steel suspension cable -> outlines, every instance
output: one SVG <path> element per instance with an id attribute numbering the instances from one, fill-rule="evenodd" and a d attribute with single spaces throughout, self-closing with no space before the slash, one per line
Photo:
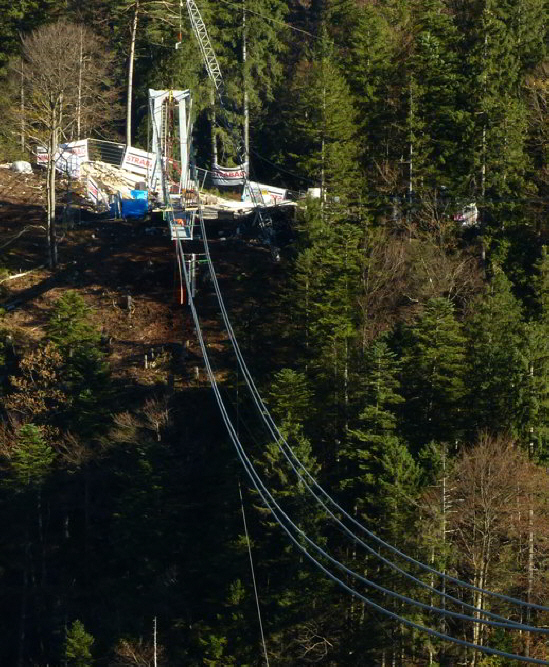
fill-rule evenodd
<path id="1" fill-rule="evenodd" d="M 514 622 L 501 616 L 465 603 L 457 598 L 441 592 L 402 570 L 386 559 L 382 558 L 388 565 L 414 580 L 418 585 L 447 599 L 456 603 L 463 608 L 465 607 L 477 613 L 496 619 L 495 621 L 489 621 L 428 605 L 386 589 L 354 572 L 322 550 L 322 555 L 347 574 L 360 580 L 367 585 L 409 604 L 467 621 L 503 628 L 538 632 L 542 634 L 549 634 L 549 629 L 540 629 L 535 627 Z M 202 219 L 201 228 L 206 258 L 209 255 L 206 232 Z M 313 548 L 318 549 L 317 545 L 311 542 L 305 534 L 301 535 L 310 543 Z M 364 546 L 375 556 L 379 556 L 369 545 Z M 212 277 L 214 281 L 215 270 L 212 263 L 210 270 L 214 272 Z M 298 527 L 294 525 L 295 530 L 300 531 Z"/>
<path id="2" fill-rule="evenodd" d="M 260 606 L 254 567 L 251 548 L 251 543 L 249 537 L 243 499 L 241 485 L 239 480 L 238 487 L 244 528 L 249 557 L 252 578 L 259 623 L 262 643 L 266 665 L 269 667 L 269 662 L 268 655 L 264 633 Z"/>
<path id="3" fill-rule="evenodd" d="M 265 486 L 243 448 L 228 414 L 220 394 L 216 379 L 212 371 L 198 316 L 190 288 L 190 283 L 180 239 L 176 242 L 177 251 L 181 256 L 185 282 L 189 296 L 189 303 L 209 379 L 217 401 L 223 420 L 240 459 L 254 487 L 280 527 L 284 530 L 298 549 L 318 568 L 332 580 L 351 594 L 362 600 L 369 606 L 382 613 L 391 617 L 407 626 L 452 643 L 477 650 L 486 653 L 533 664 L 549 665 L 549 662 L 540 659 L 509 653 L 456 638 L 411 621 L 377 604 L 348 585 L 332 573 L 303 546 L 291 531 L 286 522 L 303 538 L 320 553 L 332 562 L 338 562 L 327 554 L 324 550 L 307 537 L 303 531 L 297 527 L 280 507 L 272 495 Z M 407 599 L 381 587 L 373 586 L 399 599 Z M 436 608 L 426 605 L 430 611 L 437 611 Z M 343 571 L 352 572 L 339 563 Z M 446 614 L 450 613 L 446 610 L 438 610 Z M 477 623 L 480 619 L 474 619 Z"/>
<path id="4" fill-rule="evenodd" d="M 302 547 L 285 524 L 281 521 L 277 512 L 281 513 L 283 517 L 302 538 L 322 556 L 327 559 L 348 575 L 358 579 L 377 590 L 405 602 L 429 611 L 477 623 L 508 629 L 522 629 L 534 631 L 539 630 L 507 621 L 500 623 L 472 617 L 422 603 L 384 588 L 354 572 L 332 557 L 316 544 L 297 526 L 293 523 L 286 513 L 282 510 L 273 497 L 263 484 L 245 453 L 235 432 L 225 408 L 210 365 L 195 306 L 183 251 L 180 238 L 176 240 L 176 244 L 180 277 L 181 282 L 183 271 L 195 326 L 205 361 L 209 378 L 226 425 L 240 458 L 260 495 L 271 511 L 277 522 L 288 534 L 294 543 L 311 559 L 316 563 L 333 579 L 339 582 L 347 589 L 360 597 L 367 603 L 375 604 L 349 587 L 323 567 L 307 550 Z M 204 241 L 205 253 L 213 270 L 202 214 L 201 204 L 199 198 L 199 215 Z M 428 633 L 434 633 L 442 638 L 459 643 L 464 641 L 439 633 L 428 628 L 423 629 Z M 466 641 L 463 645 L 469 645 L 480 650 L 486 648 Z M 166 171 L 162 167 L 161 174 L 165 187 L 167 179 Z M 523 657 L 512 654 L 504 654 L 519 660 L 523 660 Z M 495 649 L 490 649 L 486 652 L 504 655 L 503 651 L 498 653 Z M 168 205 L 168 217 L 173 217 L 173 211 Z M 165 198 L 167 197 L 167 188 L 163 187 Z M 219 290 L 220 306 L 223 300 Z M 388 610 L 383 610 L 390 615 L 394 614 Z M 233 344 L 238 345 L 235 336 Z M 223 310 L 227 316 L 226 310 L 223 303 Z M 537 664 L 549 664 L 542 661 Z M 216 278 L 214 270 L 212 277 Z M 417 626 L 418 630 L 424 626 Z M 234 333 L 231 326 L 231 331 L 234 337 Z"/>
<path id="5" fill-rule="evenodd" d="M 396 555 L 428 572 L 467 589 L 497 598 L 509 603 L 542 611 L 549 611 L 548 607 L 528 602 L 475 586 L 438 570 L 409 556 L 380 538 L 347 513 L 317 482 L 295 454 L 293 450 L 281 433 L 264 403 L 243 357 L 226 310 L 209 250 L 204 222 L 199 201 L 199 220 L 204 243 L 205 254 L 226 328 L 245 379 L 260 414 L 281 451 L 300 480 L 311 494 L 338 525 L 353 539 L 369 552 L 397 571 L 440 596 L 477 612 L 512 623 L 498 615 L 468 604 L 419 580 L 376 552 L 340 521 L 312 489 L 295 466 L 299 467 L 312 484 L 327 501 L 370 538 Z M 289 453 L 285 452 L 285 446 Z"/>

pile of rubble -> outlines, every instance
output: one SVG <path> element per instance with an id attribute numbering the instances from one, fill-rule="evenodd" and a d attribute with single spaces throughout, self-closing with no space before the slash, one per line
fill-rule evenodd
<path id="1" fill-rule="evenodd" d="M 81 165 L 82 176 L 86 177 L 90 176 L 96 181 L 101 190 L 110 195 L 119 193 L 123 197 L 131 198 L 130 190 L 143 189 L 136 186 L 142 184 L 143 177 L 122 169 L 111 164 L 98 161 L 93 162 L 86 162 Z"/>

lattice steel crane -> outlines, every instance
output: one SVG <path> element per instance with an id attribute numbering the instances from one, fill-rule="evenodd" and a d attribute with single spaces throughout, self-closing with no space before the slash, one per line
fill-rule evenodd
<path id="1" fill-rule="evenodd" d="M 200 47 L 205 66 L 215 88 L 221 105 L 225 109 L 224 90 L 224 82 L 219 63 L 209 37 L 207 29 L 197 6 L 195 0 L 185 0 L 192 28 Z M 256 208 L 256 220 L 259 226 L 263 240 L 269 247 L 275 260 L 279 261 L 279 250 L 275 242 L 275 235 L 270 216 L 261 214 L 261 208 L 266 208 L 261 191 L 256 192 L 250 185 L 249 189 L 251 198 Z M 240 162 L 244 161 L 243 150 L 243 142 L 239 132 L 229 123 L 229 129 L 236 140 L 237 156 Z"/>
<path id="2" fill-rule="evenodd" d="M 199 44 L 205 65 L 209 76 L 212 81 L 217 92 L 221 96 L 223 92 L 224 83 L 220 67 L 213 48 L 205 25 L 198 8 L 194 0 L 186 0 L 187 8 L 192 28 Z"/>

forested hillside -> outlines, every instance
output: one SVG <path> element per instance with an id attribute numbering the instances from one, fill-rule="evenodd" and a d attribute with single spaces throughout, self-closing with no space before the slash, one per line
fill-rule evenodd
<path id="1" fill-rule="evenodd" d="M 242 128 L 244 96 L 249 101 L 251 178 L 299 192 L 319 188 L 320 197 L 300 198 L 291 242 L 283 247 L 278 264 L 257 244 L 213 244 L 222 289 L 243 356 L 282 436 L 266 430 L 221 325 L 210 276 L 204 275 L 196 300 L 220 389 L 244 449 L 274 498 L 302 531 L 293 545 L 247 477 L 227 434 L 202 367 L 189 312 L 172 298 L 172 246 L 143 227 L 111 222 L 64 232 L 57 271 L 41 268 L 34 283 L 8 279 L 30 260 L 46 265 L 39 180 L 24 182 L 36 191 L 37 205 L 15 210 L 6 185 L 0 196 L 0 665 L 23 667 L 53 665 L 274 666 L 516 665 L 518 661 L 473 650 L 467 643 L 548 661 L 547 636 L 511 625 L 549 627 L 549 165 L 547 0 L 197 0 L 225 77 L 226 106 L 219 109 L 183 5 L 169 0 L 29 0 L 17 3 L 0 0 L 0 72 L 3 94 L 0 131 L 0 162 L 29 157 L 37 117 L 21 91 L 26 69 L 20 43 L 33 32 L 61 20 L 93 30 L 106 68 L 96 78 L 97 98 L 111 101 L 65 139 L 94 136 L 148 148 L 147 89 L 193 90 L 193 150 L 198 167 L 210 168 L 212 141 L 223 164 L 234 164 L 234 143 L 226 127 Z M 318 503 L 282 445 L 284 440 L 338 506 Z M 70 72 L 75 88 L 89 59 Z M 384 547 L 371 533 L 403 553 Z"/>

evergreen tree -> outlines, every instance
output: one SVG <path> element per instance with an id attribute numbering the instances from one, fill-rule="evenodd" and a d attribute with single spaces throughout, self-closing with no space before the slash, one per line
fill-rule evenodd
<path id="1" fill-rule="evenodd" d="M 271 384 L 269 394 L 269 402 L 272 406 L 273 413 L 276 419 L 281 421 L 282 425 L 301 425 L 310 418 L 313 407 L 313 395 L 304 374 L 290 369 L 286 368 L 276 373 Z"/>
<path id="2" fill-rule="evenodd" d="M 17 54 L 20 49 L 20 40 L 22 35 L 55 18 L 63 8 L 61 3 L 56 0 L 23 0 L 17 3 L 10 2 L 6 0 L 0 0 L 0 14 L 3 18 L 0 27 L 0 76 L 5 75 L 5 69 L 11 57 Z"/>
<path id="3" fill-rule="evenodd" d="M 95 639 L 86 631 L 81 621 L 75 620 L 67 630 L 65 641 L 65 658 L 68 664 L 75 667 L 88 667 L 93 664 L 91 649 Z"/>
<path id="4" fill-rule="evenodd" d="M 289 642 L 294 642 L 306 626 L 303 614 L 307 605 L 309 622 L 321 623 L 323 602 L 327 587 L 321 575 L 304 560 L 266 508 L 259 507 L 260 516 L 261 540 L 257 540 L 262 566 L 279 573 L 269 586 L 266 598 L 270 630 L 267 642 L 276 655 L 280 650 L 283 664 L 291 664 L 298 653 L 298 648 L 284 651 Z M 275 375 L 269 394 L 269 404 L 279 424 L 282 435 L 309 474 L 318 479 L 320 468 L 311 443 L 305 434 L 306 428 L 315 412 L 312 393 L 304 374 L 286 368 Z M 268 442 L 257 460 L 257 468 L 262 471 L 262 477 L 282 508 L 309 537 L 320 545 L 325 544 L 326 540 L 322 528 L 325 521 L 324 513 L 311 497 L 304 483 L 300 481 L 282 451 L 283 443 Z M 317 555 L 307 544 L 303 543 L 304 547 Z M 311 613 L 311 599 L 314 607 L 318 610 Z"/>
<path id="5" fill-rule="evenodd" d="M 549 183 L 549 155 L 547 149 L 549 142 L 549 128 L 546 121 L 549 91 L 549 84 L 546 64 L 542 62 L 530 73 L 524 79 L 525 95 L 525 100 L 527 107 L 528 131 L 527 144 L 528 154 L 531 159 L 531 170 L 529 175 L 539 194 L 547 190 Z M 534 228 L 538 233 L 544 224 L 545 218 L 543 206 L 537 205 L 529 206 L 528 215 Z"/>
<path id="6" fill-rule="evenodd" d="M 297 256 L 295 268 L 295 288 L 292 299 L 292 307 L 299 330 L 304 329 L 305 339 L 300 338 L 305 352 L 303 362 L 309 365 L 309 374 L 314 377 L 319 390 L 318 399 L 323 404 L 321 438 L 332 442 L 332 456 L 334 442 L 343 438 L 350 416 L 350 381 L 352 370 L 352 351 L 357 332 L 359 313 L 357 306 L 361 277 L 361 246 L 363 232 L 357 225 L 340 220 L 336 223 L 331 219 L 332 211 L 323 216 L 320 207 L 311 206 L 307 212 L 305 234 L 309 245 Z"/>
<path id="7" fill-rule="evenodd" d="M 396 356 L 389 348 L 386 341 L 382 338 L 373 343 L 367 351 L 363 368 L 364 382 L 363 392 L 364 408 L 359 417 L 357 428 L 351 430 L 341 454 L 341 484 L 346 505 L 351 508 L 358 520 L 369 525 L 379 536 L 393 543 L 396 539 L 402 547 L 413 544 L 414 538 L 411 528 L 414 523 L 412 504 L 417 494 L 419 483 L 419 468 L 413 459 L 406 444 L 400 440 L 396 433 L 397 425 L 396 411 L 403 400 L 398 379 L 399 367 Z M 355 634 L 349 640 L 356 652 L 374 651 L 377 661 L 385 648 L 377 645 L 372 638 L 368 640 L 361 636 L 366 612 L 368 625 L 376 628 L 375 635 L 393 633 L 393 625 L 362 610 L 354 610 L 352 603 L 347 612 Z M 375 557 L 366 555 L 361 549 L 350 547 L 346 554 L 340 546 L 347 559 L 352 557 L 353 569 L 367 571 L 371 577 L 383 585 L 395 588 L 394 572 L 388 570 Z M 391 600 L 383 599 L 383 605 L 392 609 L 397 609 Z M 377 601 L 377 594 L 373 592 L 373 598 Z M 399 641 L 403 641 L 403 636 L 399 634 Z"/>
<path id="8" fill-rule="evenodd" d="M 465 340 L 460 326 L 456 320 L 452 303 L 447 299 L 439 297 L 430 300 L 418 321 L 410 330 L 410 337 L 404 350 L 404 369 L 406 402 L 405 407 L 405 431 L 411 442 L 420 447 L 433 440 L 439 442 L 453 442 L 459 437 L 462 403 L 465 392 Z"/>
<path id="9" fill-rule="evenodd" d="M 357 196 L 359 188 L 357 163 L 358 155 L 356 135 L 357 131 L 356 116 L 350 91 L 335 59 L 332 48 L 324 31 L 315 49 L 308 58 L 300 63 L 290 89 L 290 93 L 294 102 L 289 125 L 293 138 L 296 162 L 298 169 L 308 174 L 321 187 L 321 203 L 323 207 L 325 197 L 333 204 L 338 201 L 342 205 L 348 202 L 351 195 Z"/>
<path id="10" fill-rule="evenodd" d="M 459 52 L 460 40 L 453 16 L 446 9 L 445 3 L 441 0 L 430 0 L 426 2 L 414 3 L 412 11 L 413 39 L 413 51 L 409 65 L 412 81 L 409 90 L 412 117 L 409 121 L 409 129 L 414 138 L 410 159 L 412 159 L 413 187 L 415 191 L 445 187 L 455 188 L 467 172 L 467 164 L 461 147 L 470 121 L 468 113 L 463 107 L 462 92 L 465 79 L 460 71 Z"/>
<path id="11" fill-rule="evenodd" d="M 477 300 L 466 325 L 467 345 L 467 423 L 470 430 L 488 429 L 496 434 L 506 431 L 516 432 L 521 402 L 521 389 L 526 370 L 524 348 L 526 337 L 519 303 L 512 293 L 509 281 L 501 271 L 497 271 L 485 295 Z"/>
<path id="12" fill-rule="evenodd" d="M 385 340 L 379 339 L 369 349 L 366 356 L 364 372 L 367 379 L 364 396 L 365 406 L 359 418 L 359 427 L 351 432 L 351 438 L 346 457 L 359 461 L 355 478 L 344 482 L 344 487 L 350 484 L 355 485 L 355 500 L 363 509 L 365 519 L 374 520 L 379 531 L 387 535 L 396 536 L 396 525 L 405 525 L 406 503 L 414 495 L 419 479 L 417 466 L 414 462 L 406 445 L 397 435 L 397 410 L 404 400 L 402 396 L 398 377 L 400 368 L 395 355 L 389 348 Z"/>
<path id="13" fill-rule="evenodd" d="M 231 164 L 244 157 L 246 140 L 245 135 L 249 130 L 251 145 L 259 146 L 260 142 L 256 139 L 261 121 L 274 97 L 274 93 L 283 76 L 282 59 L 286 46 L 282 27 L 287 10 L 286 3 L 281 0 L 245 0 L 235 12 L 235 6 L 211 1 L 201 4 L 200 9 L 223 75 L 222 102 L 209 86 L 208 104 L 214 104 L 213 116 L 216 120 L 215 126 L 210 128 L 219 155 L 217 160 L 223 164 Z M 239 143 L 243 154 L 236 155 Z M 193 35 L 193 46 L 199 47 Z"/>
<path id="14" fill-rule="evenodd" d="M 274 92 L 278 87 L 282 79 L 282 58 L 285 54 L 287 41 L 282 23 L 287 13 L 287 4 L 279 0 L 247 0 L 243 6 L 244 20 L 241 31 L 241 39 L 246 39 L 246 60 L 244 66 L 244 84 L 248 94 L 251 111 L 252 128 L 261 118 L 266 104 L 274 101 Z M 237 61 L 242 61 L 240 56 Z"/>
<path id="15" fill-rule="evenodd" d="M 545 461 L 548 454 L 547 448 L 549 439 L 548 425 L 549 421 L 549 258 L 545 245 L 542 249 L 542 255 L 535 267 L 537 274 L 534 280 L 535 298 L 537 302 L 537 314 L 526 326 L 526 349 L 527 367 L 524 379 L 522 403 L 522 411 L 520 423 L 521 439 L 531 456 Z"/>
<path id="16" fill-rule="evenodd" d="M 52 449 L 44 440 L 41 429 L 36 425 L 29 423 L 21 427 L 17 435 L 16 445 L 11 455 L 10 463 L 13 476 L 13 482 L 22 489 L 40 487 L 51 470 L 52 465 L 55 459 L 55 454 Z"/>
<path id="17" fill-rule="evenodd" d="M 520 39 L 516 27 L 522 23 L 521 31 L 526 29 L 522 21 L 529 12 L 524 13 L 523 8 L 532 3 L 512 0 L 478 0 L 458 15 L 458 21 L 467 36 L 465 43 L 469 101 L 473 122 L 469 144 L 471 155 L 471 165 L 470 182 L 479 197 L 499 198 L 520 193 L 525 184 L 524 180 L 528 162 L 525 147 L 526 128 L 524 103 L 520 93 L 521 78 Z M 502 223 L 501 212 L 494 212 L 498 222 Z"/>
<path id="18" fill-rule="evenodd" d="M 543 246 L 541 250 L 541 257 L 537 262 L 535 267 L 536 271 L 536 277 L 534 281 L 536 298 L 538 309 L 538 315 L 537 319 L 545 326 L 549 326 L 549 255 L 547 246 Z"/>
<path id="19" fill-rule="evenodd" d="M 5 566 L 6 583 L 17 608 L 24 611 L 18 620 L 19 630 L 12 635 L 19 638 L 8 646 L 8 655 L 17 655 L 21 663 L 26 657 L 45 652 L 39 645 L 39 636 L 45 627 L 41 608 L 46 599 L 47 555 L 50 541 L 46 529 L 49 506 L 46 493 L 47 483 L 53 472 L 56 455 L 45 439 L 42 429 L 31 423 L 27 423 L 11 436 L 10 448 L 3 456 L 7 472 L 4 476 L 1 485 L 6 493 L 2 499 L 9 509 L 10 518 L 5 525 L 8 538 L 4 543 L 10 557 Z M 35 624 L 28 621 L 27 614 L 36 619 Z M 4 430 L 4 446 L 7 434 Z"/>
<path id="20" fill-rule="evenodd" d="M 375 199 L 376 191 L 393 197 L 396 193 L 400 176 L 394 165 L 401 158 L 403 141 L 399 117 L 400 111 L 398 102 L 401 77 L 399 70 L 399 43 L 398 28 L 393 24 L 391 9 L 386 5 L 366 4 L 359 9 L 358 19 L 349 29 L 350 50 L 342 56 L 347 78 L 359 112 L 361 161 L 367 173 L 370 199 Z M 386 206 L 386 198 L 381 201 Z"/>
<path id="21" fill-rule="evenodd" d="M 395 411 L 403 401 L 400 391 L 400 384 L 398 379 L 399 367 L 395 354 L 391 352 L 385 339 L 378 339 L 367 351 L 362 372 L 365 385 L 361 393 L 363 408 L 358 420 L 358 428 L 351 430 L 345 446 L 340 455 L 343 461 L 344 472 L 340 483 L 356 510 L 371 520 L 379 513 L 379 479 L 382 471 L 384 451 L 399 444 L 396 434 L 397 422 Z"/>
<path id="22" fill-rule="evenodd" d="M 399 541 L 403 538 L 411 545 L 414 541 L 415 537 L 410 529 L 414 522 L 412 506 L 417 496 L 420 485 L 421 470 L 406 445 L 402 442 L 390 439 L 380 458 L 381 472 L 379 479 L 380 487 L 380 506 L 383 532 L 391 542 Z"/>
<path id="23" fill-rule="evenodd" d="M 70 290 L 64 293 L 56 303 L 47 328 L 48 337 L 68 356 L 71 350 L 99 345 L 100 334 L 90 320 L 91 310 L 87 307 L 83 298 L 75 291 Z"/>
<path id="24" fill-rule="evenodd" d="M 100 348 L 100 333 L 90 319 L 91 312 L 80 295 L 73 291 L 67 291 L 56 303 L 47 328 L 48 335 L 61 352 L 64 362 L 62 374 L 71 397 L 70 406 L 66 406 L 65 418 L 74 430 L 87 435 L 94 433 L 98 429 L 105 428 L 108 423 L 108 408 L 106 399 L 109 392 L 109 371 Z"/>
<path id="25" fill-rule="evenodd" d="M 525 325 L 525 365 L 521 395 L 520 412 L 518 418 L 518 427 L 523 446 L 528 449 L 530 456 L 540 460 L 545 461 L 548 455 L 549 431 L 549 332 L 545 324 L 533 321 Z"/>

